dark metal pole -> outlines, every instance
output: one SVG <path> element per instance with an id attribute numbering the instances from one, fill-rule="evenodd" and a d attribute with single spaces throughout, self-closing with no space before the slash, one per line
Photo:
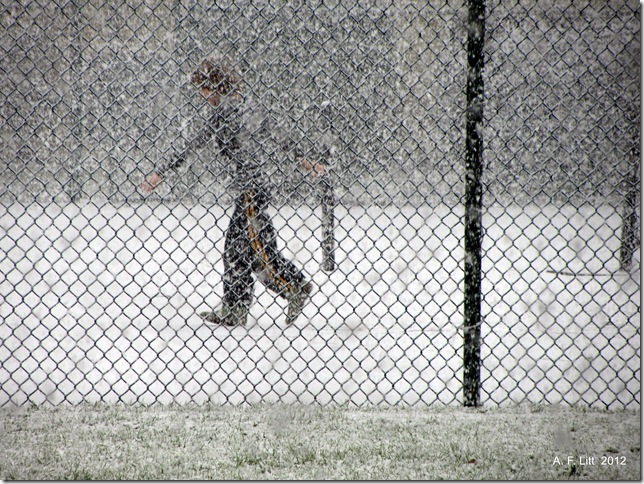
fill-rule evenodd
<path id="1" fill-rule="evenodd" d="M 633 163 L 631 172 L 627 178 L 627 191 L 624 200 L 622 218 L 622 229 L 621 233 L 622 243 L 620 251 L 620 263 L 621 269 L 625 271 L 629 270 L 632 264 L 632 258 L 635 251 L 639 245 L 639 242 L 636 231 L 637 221 L 637 207 L 638 205 L 637 196 L 639 188 L 639 153 L 634 148 L 631 152 Z"/>
<path id="2" fill-rule="evenodd" d="M 322 181 L 321 192 L 322 220 L 322 239 L 321 246 L 323 254 L 322 269 L 326 272 L 332 272 L 336 269 L 335 252 L 335 242 L 334 233 L 335 219 L 334 212 L 337 202 L 332 183 L 330 177 L 330 173 L 326 173 Z M 322 103 L 321 108 L 322 130 L 324 134 L 330 134 L 333 128 L 333 115 L 331 101 Z M 326 156 L 327 160 L 331 156 L 330 149 L 326 149 Z"/>
<path id="3" fill-rule="evenodd" d="M 322 194 L 321 198 L 322 214 L 322 238 L 321 245 L 323 253 L 322 269 L 327 272 L 331 272 L 335 270 L 335 263 L 334 214 L 334 210 L 336 203 L 336 199 L 328 174 L 322 182 Z"/>
<path id="4" fill-rule="evenodd" d="M 465 155 L 466 169 L 465 189 L 464 282 L 464 355 L 463 387 L 464 405 L 468 407 L 480 405 L 480 393 L 481 299 L 482 207 L 483 142 L 482 137 L 484 90 L 483 76 L 484 56 L 485 0 L 468 0 L 468 20 L 466 110 L 466 151 Z"/>

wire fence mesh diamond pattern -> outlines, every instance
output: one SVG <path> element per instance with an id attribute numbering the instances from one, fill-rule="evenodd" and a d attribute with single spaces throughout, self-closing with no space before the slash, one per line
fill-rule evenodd
<path id="1" fill-rule="evenodd" d="M 75 404 L 83 402 L 206 403 L 298 402 L 326 404 L 463 404 L 465 183 L 467 50 L 470 31 L 467 2 L 238 0 L 224 2 L 143 0 L 44 2 L 8 2 L 2 14 L 0 76 L 2 156 L 0 171 L 0 405 Z M 525 401 L 618 408 L 640 406 L 640 9 L 635 2 L 494 1 L 485 3 L 483 138 L 480 389 L 482 405 L 501 405 Z M 229 94 L 216 106 L 189 81 L 202 60 L 216 53 L 240 76 L 240 100 Z M 221 307 L 230 304 L 239 325 L 210 324 L 198 315 Z M 150 194 L 140 188 L 155 170 L 163 179 Z M 314 289 L 300 308 L 294 298 L 308 280 Z"/>

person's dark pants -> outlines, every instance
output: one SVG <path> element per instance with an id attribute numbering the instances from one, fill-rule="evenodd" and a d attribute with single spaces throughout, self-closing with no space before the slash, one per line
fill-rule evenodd
<path id="1" fill-rule="evenodd" d="M 253 298 L 253 274 L 269 289 L 283 298 L 296 291 L 304 282 L 304 275 L 295 265 L 280 254 L 277 247 L 275 230 L 270 219 L 264 211 L 268 203 L 267 197 L 259 191 L 246 191 L 236 201 L 234 211 L 226 234 L 224 256 L 224 273 L 223 278 L 224 292 L 223 303 L 230 308 L 240 303 L 249 308 Z"/>

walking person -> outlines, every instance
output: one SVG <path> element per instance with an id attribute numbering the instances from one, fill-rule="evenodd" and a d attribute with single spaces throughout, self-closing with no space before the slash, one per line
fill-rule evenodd
<path id="1" fill-rule="evenodd" d="M 210 323 L 228 326 L 245 326 L 253 298 L 254 286 L 253 276 L 279 297 L 285 298 L 288 302 L 286 321 L 291 325 L 300 314 L 314 287 L 296 266 L 282 255 L 277 248 L 276 231 L 266 211 L 272 190 L 265 169 L 266 148 L 263 144 L 266 138 L 274 134 L 270 119 L 242 94 L 242 79 L 228 60 L 213 57 L 204 59 L 189 78 L 200 94 L 214 110 L 207 124 L 180 154 L 155 169 L 139 187 L 143 192 L 150 193 L 161 183 L 166 172 L 181 165 L 190 151 L 200 148 L 214 138 L 221 154 L 235 164 L 236 182 L 239 192 L 225 237 L 223 286 L 224 290 L 222 305 L 217 310 L 200 313 L 201 317 Z M 299 165 L 314 177 L 322 176 L 326 170 L 325 164 L 302 159 Z"/>

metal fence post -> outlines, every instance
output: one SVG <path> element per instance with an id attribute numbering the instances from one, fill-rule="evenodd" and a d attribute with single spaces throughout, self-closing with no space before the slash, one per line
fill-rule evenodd
<path id="1" fill-rule="evenodd" d="M 336 243 L 334 235 L 335 217 L 334 212 L 337 202 L 329 172 L 324 177 L 321 184 L 322 230 L 322 236 L 321 245 L 323 257 L 322 262 L 322 269 L 326 272 L 332 272 L 336 269 L 335 252 L 335 247 Z M 332 120 L 333 118 L 332 105 L 330 101 L 325 101 L 320 106 L 320 112 L 322 116 L 322 130 L 325 135 L 330 133 L 332 129 Z M 331 155 L 328 147 L 324 157 L 328 162 Z"/>
<path id="2" fill-rule="evenodd" d="M 637 197 L 639 185 L 639 153 L 634 148 L 631 152 L 631 157 L 633 161 L 631 172 L 627 177 L 627 192 L 624 198 L 622 214 L 622 229 L 621 233 L 622 243 L 620 251 L 620 265 L 622 270 L 628 271 L 632 264 L 632 258 L 635 251 L 639 244 L 638 238 L 636 233 L 637 217 Z"/>
<path id="3" fill-rule="evenodd" d="M 482 73 L 484 62 L 483 55 L 485 19 L 485 9 L 484 0 L 468 0 L 467 80 L 466 95 L 467 104 L 466 117 L 466 151 L 465 155 L 466 169 L 465 187 L 464 284 L 464 352 L 463 390 L 465 406 L 478 406 L 480 402 L 480 359 L 481 289 L 482 200 L 483 145 L 482 134 L 484 90 Z"/>
<path id="4" fill-rule="evenodd" d="M 335 222 L 334 217 L 334 208 L 336 204 L 335 195 L 331 184 L 327 177 L 322 184 L 322 194 L 321 198 L 322 214 L 322 240 L 321 244 L 323 255 L 322 269 L 327 272 L 333 272 L 335 269 L 335 251 L 334 226 Z"/>

